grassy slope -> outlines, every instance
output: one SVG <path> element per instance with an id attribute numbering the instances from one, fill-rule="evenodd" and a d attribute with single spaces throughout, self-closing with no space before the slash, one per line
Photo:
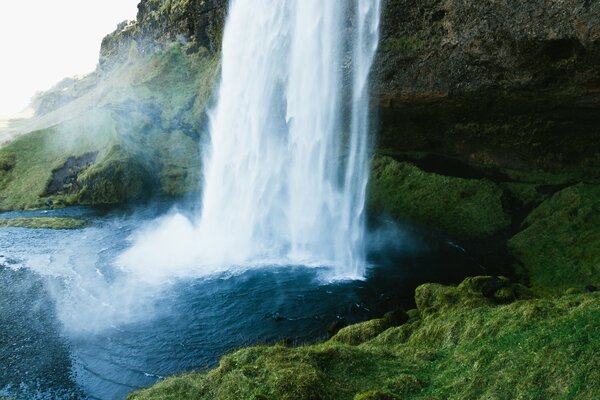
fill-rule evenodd
<path id="1" fill-rule="evenodd" d="M 388 213 L 397 218 L 435 227 L 463 237 L 485 238 L 493 235 L 509 227 L 511 220 L 502 203 L 503 191 L 495 184 L 486 180 L 464 179 L 427 173 L 408 163 L 400 163 L 389 157 L 378 157 L 374 160 L 370 191 L 369 205 L 375 211 Z"/>
<path id="2" fill-rule="evenodd" d="M 197 190 L 200 180 L 199 148 L 197 142 L 202 134 L 206 109 L 218 70 L 218 58 L 202 51 L 187 56 L 184 46 L 175 45 L 161 53 L 146 55 L 132 54 L 129 61 L 115 69 L 107 76 L 95 83 L 95 87 L 70 104 L 41 119 L 36 127 L 49 125 L 17 138 L 0 149 L 0 210 L 31 208 L 40 208 L 49 197 L 57 204 L 92 203 L 118 203 L 152 193 L 167 196 L 178 196 Z M 99 152 L 96 164 L 78 176 L 82 192 L 52 196 L 45 194 L 54 170 L 61 167 L 69 157 L 82 155 L 89 152 Z M 76 115 L 72 120 L 61 115 Z M 87 79 L 98 79 L 96 74 Z"/>
<path id="3" fill-rule="evenodd" d="M 391 327 L 380 319 L 345 328 L 332 339 L 320 344 L 289 348 L 281 346 L 245 348 L 222 358 L 218 368 L 205 373 L 190 374 L 164 380 L 151 388 L 132 394 L 129 399 L 141 400 L 194 399 L 452 399 L 488 398 L 493 399 L 538 399 L 545 398 L 568 399 L 594 399 L 600 397 L 600 361 L 596 356 L 600 350 L 600 294 L 568 296 L 551 300 L 545 299 L 522 300 L 506 305 L 499 305 L 477 293 L 477 286 L 468 281 L 455 289 L 428 284 L 416 290 L 421 316 L 399 327 Z"/>
<path id="4" fill-rule="evenodd" d="M 529 278 L 532 285 L 540 291 L 545 292 L 562 291 L 571 287 L 580 288 L 590 284 L 600 286 L 600 186 L 579 184 L 561 191 L 543 203 L 528 216 L 524 223 L 524 229 L 509 241 L 510 250 Z"/>

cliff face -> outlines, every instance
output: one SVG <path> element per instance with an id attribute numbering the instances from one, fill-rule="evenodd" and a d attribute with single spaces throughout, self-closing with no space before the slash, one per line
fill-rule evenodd
<path id="1" fill-rule="evenodd" d="M 110 67 L 122 60 L 122 56 L 127 50 L 134 41 L 139 51 L 143 53 L 151 53 L 163 50 L 169 43 L 178 42 L 190 45 L 188 52 L 196 52 L 201 46 L 213 53 L 219 52 L 228 0 L 141 0 L 138 6 L 138 13 L 136 21 L 125 22 L 119 25 L 118 29 L 103 40 L 100 55 L 100 66 L 105 69 Z"/>
<path id="2" fill-rule="evenodd" d="M 380 51 L 374 67 L 372 97 L 380 118 L 379 151 L 401 158 L 416 152 L 443 157 L 451 157 L 476 166 L 566 174 L 565 180 L 576 181 L 585 177 L 600 177 L 600 59 L 600 3 L 587 0 L 548 1 L 542 0 L 523 2 L 512 0 L 487 1 L 474 3 L 462 0 L 385 0 L 383 6 Z M 161 51 L 169 42 L 187 43 L 189 53 L 203 47 L 212 52 L 219 51 L 228 0 L 141 0 L 137 21 L 123 24 L 103 41 L 100 62 L 102 69 L 109 69 L 121 61 L 133 42 L 141 53 Z"/>
<path id="3" fill-rule="evenodd" d="M 600 3 L 587 0 L 531 1 L 502 0 L 474 2 L 462 0 L 387 0 L 383 10 L 381 50 L 375 67 L 374 102 L 379 105 L 381 120 L 380 147 L 391 153 L 417 151 L 455 157 L 473 163 L 504 168 L 553 172 L 569 172 L 578 176 L 598 175 L 600 142 Z"/>

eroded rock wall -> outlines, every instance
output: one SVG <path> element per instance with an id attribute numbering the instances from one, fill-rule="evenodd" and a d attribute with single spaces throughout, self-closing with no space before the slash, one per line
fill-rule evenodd
<path id="1" fill-rule="evenodd" d="M 452 0 L 387 0 L 383 9 L 381 50 L 375 66 L 373 96 L 381 117 L 380 147 L 389 152 L 421 151 L 457 157 L 466 161 L 505 168 L 528 170 L 537 169 L 555 173 L 568 170 L 579 177 L 597 173 L 600 162 L 600 28 L 600 2 L 585 0 L 544 0 L 523 2 L 515 0 L 478 1 Z"/>

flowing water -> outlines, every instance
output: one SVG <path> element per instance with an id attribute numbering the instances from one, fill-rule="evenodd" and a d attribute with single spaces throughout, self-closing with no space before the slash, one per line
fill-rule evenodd
<path id="1" fill-rule="evenodd" d="M 211 143 L 205 155 L 204 190 L 201 216 L 190 220 L 180 215 L 166 221 L 155 231 L 140 236 L 134 247 L 121 258 L 121 265 L 137 269 L 157 260 L 176 260 L 176 274 L 201 273 L 219 267 L 281 264 L 331 266 L 340 278 L 361 278 L 365 269 L 364 239 L 364 209 L 368 177 L 369 142 L 368 89 L 369 75 L 378 42 L 379 0 L 333 1 L 311 0 L 235 0 L 231 3 L 224 34 L 222 57 L 222 75 L 217 104 L 211 116 Z"/>
<path id="2" fill-rule="evenodd" d="M 443 237 L 384 221 L 378 230 L 366 233 L 364 217 L 369 151 L 368 77 L 378 41 L 379 0 L 232 0 L 224 34 L 222 76 L 217 103 L 211 115 L 211 143 L 204 160 L 204 191 L 201 213 L 147 209 L 139 214 L 105 214 L 81 208 L 29 213 L 8 213 L 2 217 L 37 216 L 75 216 L 89 220 L 90 227 L 73 231 L 0 228 L 0 396 L 21 399 L 122 399 L 130 392 L 172 374 L 214 366 L 221 355 L 240 346 L 257 343 L 314 341 L 326 337 L 328 324 L 339 319 L 354 322 L 376 317 L 399 306 L 411 307 L 414 287 L 423 281 L 456 282 L 465 276 L 487 272 L 465 250 Z"/>
<path id="3" fill-rule="evenodd" d="M 381 229 L 366 235 L 368 268 L 363 281 L 332 280 L 332 269 L 269 265 L 214 273 L 208 276 L 146 279 L 115 266 L 115 261 L 129 244 L 128 237 L 141 226 L 154 223 L 155 210 L 133 215 L 107 214 L 77 208 L 47 212 L 10 213 L 2 217 L 63 216 L 83 217 L 91 223 L 88 228 L 73 231 L 0 228 L 0 397 L 23 399 L 122 399 L 132 390 L 150 385 L 164 376 L 214 366 L 220 356 L 243 345 L 288 340 L 295 342 L 313 341 L 327 336 L 327 326 L 338 319 L 354 322 L 377 317 L 399 306 L 412 307 L 413 290 L 418 284 L 429 281 L 456 282 L 469 275 L 489 273 L 469 254 L 447 239 L 409 226 L 399 227 L 384 221 Z"/>

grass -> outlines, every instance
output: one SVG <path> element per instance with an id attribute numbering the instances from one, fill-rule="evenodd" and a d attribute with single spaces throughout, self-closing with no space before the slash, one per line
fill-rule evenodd
<path id="1" fill-rule="evenodd" d="M 55 207 L 77 204 L 118 204 L 151 196 L 182 196 L 199 191 L 201 166 L 199 143 L 206 126 L 206 111 L 219 70 L 218 57 L 202 50 L 188 55 L 184 45 L 173 45 L 161 52 L 147 55 L 132 53 L 128 62 L 118 66 L 100 81 L 97 75 L 89 76 L 93 89 L 88 89 L 76 100 L 44 118 L 54 122 L 54 116 L 63 114 L 72 115 L 72 119 L 58 119 L 58 123 L 22 135 L 0 148 L 0 210 L 31 209 L 41 208 L 51 199 Z M 51 195 L 46 192 L 54 171 L 62 167 L 70 157 L 77 157 L 90 152 L 98 152 L 95 164 L 75 177 L 81 190 L 75 193 Z M 83 85 L 82 81 L 74 81 L 74 85 Z"/>
<path id="2" fill-rule="evenodd" d="M 0 172 L 0 210 L 26 209 L 43 207 L 46 200 L 45 192 L 52 175 L 52 171 L 64 164 L 69 154 L 78 155 L 84 154 L 84 150 L 71 149 L 67 152 L 50 143 L 63 139 L 65 143 L 69 143 L 69 138 L 65 136 L 66 131 L 61 131 L 54 128 L 44 130 L 37 131 L 18 138 L 5 147 L 0 148 L 0 158 L 9 158 L 14 160 L 13 166 L 9 169 Z M 100 148 L 101 144 L 84 146 L 89 149 Z M 68 197 L 60 197 L 65 200 Z"/>
<path id="3" fill-rule="evenodd" d="M 425 172 L 409 163 L 396 161 L 389 157 L 377 157 L 373 163 L 369 202 L 372 210 L 389 214 L 396 218 L 438 228 L 455 235 L 470 238 L 483 238 L 490 237 L 508 228 L 512 220 L 502 205 L 503 190 L 488 180 L 465 179 L 445 176 Z"/>
<path id="4" fill-rule="evenodd" d="M 523 224 L 524 229 L 509 241 L 509 247 L 520 267 L 524 269 L 533 287 L 542 292 L 561 292 L 572 287 L 582 287 L 586 285 L 600 285 L 600 186 L 580 184 L 561 191 L 544 202 L 529 215 Z"/>
<path id="5" fill-rule="evenodd" d="M 382 50 L 387 51 L 392 51 L 399 52 L 397 51 L 416 50 L 421 49 L 427 45 L 427 41 L 418 35 L 414 35 L 410 36 L 406 36 L 396 37 L 389 38 L 384 41 L 381 46 Z"/>
<path id="6" fill-rule="evenodd" d="M 558 398 L 567 399 L 594 399 L 600 396 L 600 367 L 597 355 L 600 350 L 600 294 L 572 295 L 554 299 L 519 299 L 520 288 L 505 282 L 489 292 L 484 283 L 496 282 L 495 278 L 479 278 L 466 281 L 457 288 L 427 285 L 417 289 L 417 302 L 421 316 L 401 326 L 373 329 L 373 321 L 344 328 L 328 342 L 291 348 L 279 345 L 271 347 L 261 346 L 242 349 L 222 358 L 217 368 L 203 373 L 193 373 L 163 380 L 151 388 L 131 394 L 130 400 L 209 399 L 471 399 L 479 398 L 522 399 Z M 502 304 L 507 299 L 501 291 L 513 293 L 512 304 Z M 419 296 L 427 291 L 429 300 L 425 302 Z"/>
<path id="7" fill-rule="evenodd" d="M 49 217 L 37 217 L 35 218 L 22 218 L 0 219 L 0 227 L 15 227 L 35 229 L 79 229 L 87 226 L 87 222 L 81 219 Z"/>

